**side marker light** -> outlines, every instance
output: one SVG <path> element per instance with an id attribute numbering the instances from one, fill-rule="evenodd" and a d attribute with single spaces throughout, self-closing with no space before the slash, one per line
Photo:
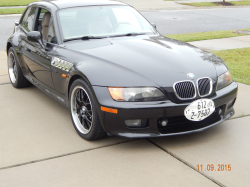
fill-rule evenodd
<path id="1" fill-rule="evenodd" d="M 118 110 L 117 109 L 113 109 L 101 106 L 101 110 L 106 112 L 113 113 L 117 114 L 118 112 Z"/>

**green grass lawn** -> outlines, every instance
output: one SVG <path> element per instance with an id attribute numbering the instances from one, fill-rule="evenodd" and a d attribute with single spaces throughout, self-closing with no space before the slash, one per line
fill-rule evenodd
<path id="1" fill-rule="evenodd" d="M 217 55 L 225 61 L 235 81 L 243 83 L 248 84 L 250 85 L 250 48 L 244 48 L 240 49 L 236 49 L 219 51 L 213 51 L 213 53 Z"/>
<path id="2" fill-rule="evenodd" d="M 27 5 L 32 2 L 36 1 L 38 0 L 0 0 L 0 6 L 22 6 Z"/>
<path id="3" fill-rule="evenodd" d="M 25 8 L 11 8 L 9 9 L 0 9 L 0 15 L 9 14 L 22 14 L 24 12 Z"/>
<path id="4" fill-rule="evenodd" d="M 211 2 L 196 2 L 192 3 L 178 3 L 180 4 L 199 7 L 203 7 L 218 6 L 222 6 L 222 5 Z M 232 6 L 237 6 L 246 5 L 250 5 L 250 0 L 245 0 L 241 1 L 225 1 L 232 4 Z"/>
<path id="5" fill-rule="evenodd" d="M 215 39 L 224 38 L 240 36 L 247 35 L 245 34 L 238 34 L 233 32 L 237 30 L 223 30 L 225 31 L 220 31 L 204 32 L 190 33 L 180 34 L 164 35 L 167 37 L 179 40 L 186 42 L 197 41 L 204 40 Z M 242 29 L 245 30 L 249 30 L 250 32 L 250 29 Z"/>

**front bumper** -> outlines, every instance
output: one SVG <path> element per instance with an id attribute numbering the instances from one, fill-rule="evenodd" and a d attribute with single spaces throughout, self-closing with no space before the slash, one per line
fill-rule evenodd
<path id="1" fill-rule="evenodd" d="M 99 106 L 99 113 L 101 123 L 106 132 L 115 135 L 132 138 L 145 137 L 152 137 L 167 136 L 191 133 L 201 131 L 221 123 L 234 115 L 234 110 L 233 106 L 235 101 L 237 97 L 238 88 L 237 83 L 233 82 L 233 83 L 226 87 L 216 92 L 214 96 L 209 98 L 213 100 L 215 104 L 216 111 L 211 115 L 202 121 L 198 122 L 188 121 L 184 116 L 184 109 L 191 103 L 183 103 L 177 104 L 170 101 L 154 102 L 143 102 L 139 103 L 133 102 L 116 102 L 112 100 L 106 87 L 93 86 L 99 105 L 111 108 L 118 109 L 118 114 L 109 113 L 101 111 Z M 142 119 L 147 120 L 147 126 L 142 128 L 130 128 L 125 125 L 125 120 L 130 120 L 133 119 Z M 163 119 L 167 119 L 168 123 L 165 127 L 161 126 L 162 125 L 158 122 Z M 219 115 L 220 108 L 222 112 Z"/>

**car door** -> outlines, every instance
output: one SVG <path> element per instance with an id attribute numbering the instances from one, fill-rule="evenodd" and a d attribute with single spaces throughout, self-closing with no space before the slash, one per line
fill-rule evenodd
<path id="1" fill-rule="evenodd" d="M 26 13 L 21 23 L 21 27 L 23 31 L 23 35 L 22 40 L 23 46 L 21 50 L 23 57 L 24 62 L 28 65 L 29 72 L 33 78 L 35 78 L 38 83 L 44 86 L 45 85 L 51 88 L 54 88 L 54 86 L 51 75 L 51 62 L 53 53 L 56 47 L 52 46 L 49 48 L 46 47 L 46 41 L 42 41 L 44 42 L 44 46 L 42 46 L 38 43 L 30 41 L 27 38 L 27 33 L 31 31 L 38 31 L 38 29 L 37 25 L 39 25 L 39 22 L 43 21 L 45 13 L 49 11 L 36 7 L 30 7 L 26 12 Z M 42 27 L 41 30 L 43 29 Z"/>

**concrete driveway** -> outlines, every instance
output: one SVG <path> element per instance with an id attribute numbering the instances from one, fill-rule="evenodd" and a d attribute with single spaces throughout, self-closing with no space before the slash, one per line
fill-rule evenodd
<path id="1" fill-rule="evenodd" d="M 250 186 L 250 138 L 249 134 L 250 130 L 250 111 L 249 107 L 250 103 L 249 95 L 250 89 L 249 85 L 239 84 L 239 95 L 235 106 L 236 112 L 234 118 L 203 132 L 187 135 L 160 138 L 144 139 L 128 139 L 117 137 L 108 137 L 102 140 L 90 142 L 84 140 L 79 137 L 72 126 L 68 110 L 36 88 L 14 89 L 10 83 L 8 76 L 5 51 L 0 51 L 0 125 L 0 186 L 6 187 L 61 186 L 175 186 L 188 186 L 192 187 L 199 186 Z M 231 165 L 231 171 L 218 171 L 218 164 Z M 216 171 L 207 171 L 207 164 L 213 164 Z M 197 165 L 203 165 L 203 171 L 198 171 Z"/>

